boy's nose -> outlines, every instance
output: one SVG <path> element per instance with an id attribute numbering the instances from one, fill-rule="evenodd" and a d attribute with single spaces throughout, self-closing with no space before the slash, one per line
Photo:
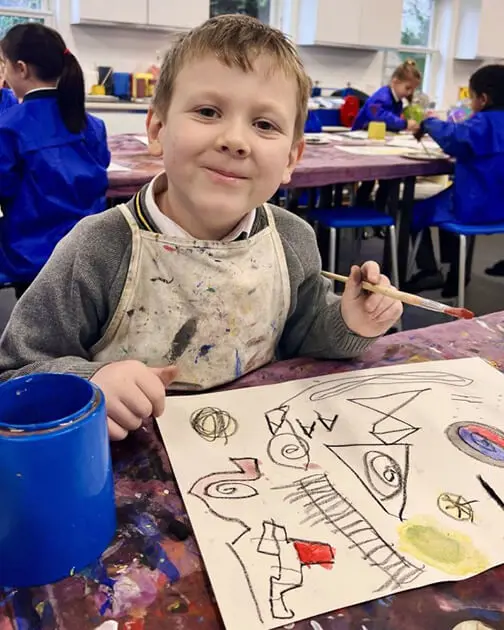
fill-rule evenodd
<path id="1" fill-rule="evenodd" d="M 248 142 L 242 129 L 238 129 L 235 125 L 225 130 L 219 139 L 219 150 L 223 152 L 229 153 L 235 157 L 243 158 L 248 156 L 250 153 L 250 147 Z"/>

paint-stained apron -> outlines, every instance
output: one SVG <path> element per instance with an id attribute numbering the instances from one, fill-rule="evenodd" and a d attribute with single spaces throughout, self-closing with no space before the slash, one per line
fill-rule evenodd
<path id="1" fill-rule="evenodd" d="M 141 230 L 127 206 L 119 206 L 132 232 L 132 252 L 127 276 L 118 307 L 104 336 L 91 350 L 93 360 L 104 362 L 132 359 L 139 360 L 150 366 L 178 365 L 178 376 L 174 388 L 191 390 L 208 389 L 231 381 L 272 361 L 287 318 L 290 301 L 290 283 L 284 251 L 271 210 L 265 205 L 268 226 L 250 238 L 226 243 L 210 241 L 189 241 Z"/>

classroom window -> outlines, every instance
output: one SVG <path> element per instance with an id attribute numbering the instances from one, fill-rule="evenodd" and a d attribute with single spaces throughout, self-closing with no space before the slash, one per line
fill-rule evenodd
<path id="1" fill-rule="evenodd" d="M 0 0 L 0 38 L 4 36 L 7 31 L 14 26 L 21 23 L 30 22 L 45 23 L 50 14 L 49 8 L 49 0 Z"/>
<path id="2" fill-rule="evenodd" d="M 434 15 L 435 0 L 403 0 L 403 8 L 401 38 L 401 47 L 397 50 L 386 50 L 384 61 L 383 82 L 387 83 L 396 67 L 406 60 L 411 59 L 415 60 L 423 78 L 423 90 L 428 83 L 428 75 L 432 52 L 430 48 L 431 42 L 431 37 Z"/>
<path id="3" fill-rule="evenodd" d="M 431 32 L 433 12 L 433 0 L 403 0 L 402 30 L 401 35 L 401 45 L 408 46 L 416 46 L 424 48 L 429 47 L 431 36 Z"/>
<path id="4" fill-rule="evenodd" d="M 210 0 L 210 15 L 211 17 L 219 15 L 235 13 L 249 15 L 258 19 L 266 23 L 269 23 L 270 19 L 271 0 Z"/>

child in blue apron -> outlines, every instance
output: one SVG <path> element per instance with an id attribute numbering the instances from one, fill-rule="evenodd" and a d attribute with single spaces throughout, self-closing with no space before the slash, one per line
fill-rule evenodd
<path id="1" fill-rule="evenodd" d="M 356 118 L 353 125 L 353 130 L 367 129 L 371 121 L 385 122 L 387 131 L 396 132 L 407 130 L 414 132 L 418 130 L 418 124 L 412 120 L 406 121 L 403 116 L 403 100 L 411 101 L 415 91 L 421 83 L 422 76 L 414 60 L 407 60 L 396 68 L 388 85 L 382 87 L 369 97 Z M 360 206 L 368 205 L 370 198 L 375 186 L 375 180 L 362 182 L 357 192 L 355 205 Z M 390 188 L 388 180 L 382 180 L 376 193 L 375 206 L 380 210 L 385 210 Z"/>
<path id="2" fill-rule="evenodd" d="M 6 111 L 13 106 L 19 104 L 15 96 L 10 89 L 4 87 L 0 89 L 0 114 Z"/>
<path id="3" fill-rule="evenodd" d="M 40 24 L 28 23 L 12 27 L 0 44 L 1 56 L 5 66 L 6 80 L 22 103 L 0 115 L 0 203 L 3 213 L 0 223 L 0 281 L 14 283 L 18 298 L 34 279 L 50 256 L 56 245 L 83 217 L 103 211 L 106 206 L 107 170 L 110 160 L 104 122 L 85 113 L 84 79 L 80 65 L 57 32 Z"/>
<path id="4" fill-rule="evenodd" d="M 388 131 L 397 132 L 405 130 L 416 131 L 419 125 L 413 120 L 408 121 L 403 118 L 403 99 L 411 101 L 415 91 L 420 85 L 422 78 L 414 60 L 407 60 L 396 68 L 388 85 L 382 87 L 369 97 L 360 111 L 353 124 L 353 130 L 367 129 L 371 121 L 378 121 L 385 122 Z"/>
<path id="5" fill-rule="evenodd" d="M 0 58 L 0 114 L 7 110 L 11 107 L 18 104 L 18 102 L 15 96 L 10 89 L 4 87 L 5 75 L 5 65 Z"/>
<path id="6" fill-rule="evenodd" d="M 321 273 L 320 257 L 313 228 L 296 215 L 266 202 L 282 185 L 287 185 L 302 154 L 310 83 L 294 45 L 280 32 L 246 15 L 225 15 L 213 18 L 188 33 L 166 53 L 147 121 L 150 153 L 163 159 L 164 169 L 128 203 L 82 220 L 57 248 L 45 267 L 19 302 L 0 341 L 0 380 L 8 379 L 20 372 L 65 371 L 91 379 L 105 394 L 111 439 L 122 439 L 151 415 L 160 416 L 165 404 L 165 389 L 202 391 L 228 383 L 275 360 L 293 357 L 348 358 L 360 354 L 396 322 L 403 309 L 398 301 L 362 290 L 362 281 L 389 286 L 375 261 L 353 268 L 341 298 L 334 293 Z"/>
<path id="7" fill-rule="evenodd" d="M 421 291 L 433 287 L 428 280 L 439 273 L 434 255 L 430 230 L 423 229 L 449 220 L 467 224 L 490 224 L 496 222 L 504 222 L 504 65 L 489 65 L 480 69 L 471 76 L 469 84 L 473 114 L 468 120 L 459 123 L 442 121 L 435 118 L 429 118 L 423 121 L 417 138 L 427 133 L 438 143 L 445 153 L 456 158 L 454 184 L 440 193 L 416 204 L 412 229 L 416 232 L 424 230 L 417 263 L 420 270 L 408 285 L 409 290 Z M 454 297 L 458 290 L 458 236 L 440 230 L 441 250 L 441 262 L 450 264 L 443 290 L 443 297 Z M 472 251 L 474 246 L 474 238 L 467 259 L 466 282 L 469 282 Z"/>

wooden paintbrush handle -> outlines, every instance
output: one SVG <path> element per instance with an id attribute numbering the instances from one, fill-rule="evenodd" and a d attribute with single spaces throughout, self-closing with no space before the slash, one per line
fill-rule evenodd
<path id="1" fill-rule="evenodd" d="M 370 292 L 380 294 L 402 302 L 413 305 L 419 305 L 420 299 L 415 295 L 401 291 L 391 287 L 386 287 L 378 285 L 374 285 L 364 281 L 361 287 Z M 323 271 L 321 274 L 330 279 L 338 281 L 344 284 L 346 284 L 349 278 L 341 275 Z"/>

